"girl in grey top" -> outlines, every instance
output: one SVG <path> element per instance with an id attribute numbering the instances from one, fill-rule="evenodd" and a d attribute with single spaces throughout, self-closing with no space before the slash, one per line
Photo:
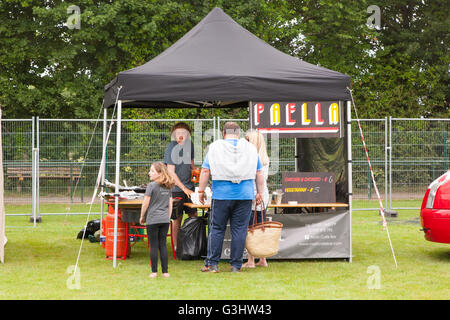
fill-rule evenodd
<path id="1" fill-rule="evenodd" d="M 162 162 L 158 162 L 151 165 L 149 176 L 152 181 L 147 186 L 141 210 L 140 224 L 146 225 L 150 251 L 150 256 L 152 271 L 149 277 L 153 278 L 157 277 L 158 254 L 158 249 L 160 253 L 162 273 L 164 277 L 169 277 L 168 268 L 168 254 L 166 244 L 166 239 L 170 222 L 170 214 L 172 210 L 172 202 L 171 189 L 174 184 L 174 180 L 168 172 L 167 168 Z"/>

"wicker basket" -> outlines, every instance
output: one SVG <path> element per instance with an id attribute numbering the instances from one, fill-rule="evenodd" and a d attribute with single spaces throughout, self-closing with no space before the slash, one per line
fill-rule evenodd
<path id="1" fill-rule="evenodd" d="M 273 256 L 277 254 L 278 252 L 280 238 L 283 225 L 282 223 L 273 221 L 265 221 L 265 211 L 263 208 L 262 215 L 262 223 L 252 224 L 254 225 L 249 226 L 246 241 L 246 249 L 252 256 L 260 258 L 265 258 Z M 254 215 L 254 221 L 256 221 L 256 209 Z"/>

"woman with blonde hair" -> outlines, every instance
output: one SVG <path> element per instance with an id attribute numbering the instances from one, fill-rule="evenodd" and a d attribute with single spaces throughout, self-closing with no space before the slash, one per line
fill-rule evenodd
<path id="1" fill-rule="evenodd" d="M 269 168 L 269 163 L 270 161 L 268 156 L 267 151 L 265 140 L 263 135 L 258 131 L 252 129 L 247 132 L 245 138 L 256 147 L 259 156 L 263 166 L 262 172 L 264 177 L 263 201 L 264 209 L 261 204 L 257 206 L 254 200 L 252 206 L 252 211 L 251 216 L 249 221 L 249 225 L 262 222 L 262 209 L 267 210 L 269 199 L 269 194 L 268 190 L 267 183 Z M 255 259 L 249 252 L 248 257 L 248 261 L 242 266 L 245 268 L 255 268 Z M 260 258 L 258 263 L 256 265 L 261 266 L 267 267 L 268 266 L 266 258 Z M 255 208 L 257 213 L 257 219 L 254 223 L 254 214 Z M 256 192 L 256 185 L 255 187 L 255 194 Z"/>
<path id="2" fill-rule="evenodd" d="M 171 189 L 175 183 L 174 179 L 169 173 L 167 167 L 161 162 L 152 163 L 149 173 L 150 180 L 153 180 L 147 186 L 141 210 L 140 224 L 146 225 L 148 241 L 149 241 L 151 266 L 152 272 L 149 277 L 153 278 L 157 277 L 158 254 L 158 250 L 160 255 L 162 272 L 164 277 L 169 277 L 168 268 L 168 255 L 166 243 L 166 239 L 170 224 L 170 219 L 173 203 Z"/>

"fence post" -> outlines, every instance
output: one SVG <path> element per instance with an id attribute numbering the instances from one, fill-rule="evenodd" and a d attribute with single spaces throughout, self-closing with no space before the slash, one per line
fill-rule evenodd
<path id="1" fill-rule="evenodd" d="M 388 128 L 388 124 L 387 117 L 385 117 L 385 140 L 384 138 L 385 144 L 385 187 L 385 208 L 389 207 L 388 206 L 388 171 L 387 167 L 388 159 L 387 161 L 388 150 L 388 146 L 387 142 L 388 134 L 387 132 Z"/>
<path id="2" fill-rule="evenodd" d="M 70 162 L 70 179 L 69 177 L 70 185 L 70 193 L 71 203 L 73 203 L 73 179 L 72 181 L 73 177 L 73 164 L 71 160 Z"/>
<path id="3" fill-rule="evenodd" d="M 216 139 L 216 118 L 214 115 L 213 120 L 213 143 Z"/>
<path id="4" fill-rule="evenodd" d="M 217 135 L 215 139 L 215 140 L 220 139 L 220 117 L 217 117 L 217 125 L 218 123 L 217 130 Z"/>
<path id="5" fill-rule="evenodd" d="M 446 172 L 448 170 L 448 166 L 447 161 L 448 163 L 447 145 L 447 139 L 448 139 L 447 135 L 447 131 L 444 131 L 443 148 L 444 166 L 444 171 Z"/>
<path id="6" fill-rule="evenodd" d="M 30 218 L 30 222 L 33 222 L 35 228 L 37 222 L 42 222 L 42 218 L 40 215 L 40 210 L 39 199 L 40 195 L 39 188 L 39 117 L 33 117 L 32 120 L 32 215 Z M 36 134 L 34 133 L 36 128 Z M 34 124 L 36 120 L 36 125 Z"/>
<path id="7" fill-rule="evenodd" d="M 39 207 L 38 196 L 39 198 L 38 189 L 38 154 L 38 150 L 37 148 L 33 148 L 32 155 L 32 215 L 30 218 L 30 222 L 33 222 L 33 226 L 36 227 L 36 223 L 42 221 L 42 219 L 39 213 Z"/>
<path id="8" fill-rule="evenodd" d="M 34 174 L 35 166 L 35 153 L 34 155 L 35 149 L 35 122 L 36 120 L 34 116 L 32 118 L 32 135 L 31 148 L 32 176 L 31 180 L 32 192 L 32 217 L 29 218 L 31 222 L 31 218 L 34 217 L 34 213 L 37 205 L 35 185 L 35 178 Z"/>
<path id="9" fill-rule="evenodd" d="M 389 161 L 389 209 L 392 210 L 392 118 L 393 117 L 389 116 Z"/>
<path id="10" fill-rule="evenodd" d="M 36 120 L 37 127 L 36 140 L 37 153 L 36 158 L 36 170 L 37 176 L 36 174 L 37 182 L 37 199 L 36 197 L 37 205 L 37 212 L 39 217 L 40 209 L 40 132 L 39 117 L 37 117 Z"/>

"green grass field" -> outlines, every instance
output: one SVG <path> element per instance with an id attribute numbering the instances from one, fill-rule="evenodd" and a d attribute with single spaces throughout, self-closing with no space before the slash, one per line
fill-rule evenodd
<path id="1" fill-rule="evenodd" d="M 6 233 L 8 240 L 5 250 L 5 264 L 0 265 L 0 299 L 161 299 L 165 300 L 196 299 L 267 299 L 271 300 L 318 299 L 448 299 L 450 295 L 450 245 L 426 242 L 420 229 L 418 210 L 401 210 L 398 218 L 389 219 L 388 225 L 399 268 L 395 268 L 387 236 L 380 223 L 381 219 L 377 212 L 359 211 L 353 213 L 353 263 L 340 260 L 309 260 L 269 261 L 269 267 L 246 270 L 237 274 L 229 272 L 229 264 L 224 261 L 219 264 L 221 272 L 217 274 L 201 273 L 202 260 L 190 261 L 173 260 L 170 244 L 168 240 L 170 278 L 149 279 L 149 258 L 146 244 L 142 242 L 133 247 L 131 258 L 124 261 L 118 259 L 118 266 L 114 269 L 110 260 L 106 260 L 104 250 L 99 244 L 84 240 L 79 266 L 81 289 L 73 289 L 74 282 L 69 271 L 76 261 L 81 241 L 75 238 L 86 222 L 86 216 L 43 216 L 43 222 L 34 227 L 27 216 L 6 216 Z M 87 210 L 87 205 L 41 205 L 41 212 L 81 212 Z M 29 208 L 17 205 L 5 207 L 7 213 L 27 212 Z M 373 268 L 379 270 L 380 289 L 372 287 Z M 98 206 L 92 210 L 98 212 Z M 91 216 L 91 220 L 99 217 Z"/>

